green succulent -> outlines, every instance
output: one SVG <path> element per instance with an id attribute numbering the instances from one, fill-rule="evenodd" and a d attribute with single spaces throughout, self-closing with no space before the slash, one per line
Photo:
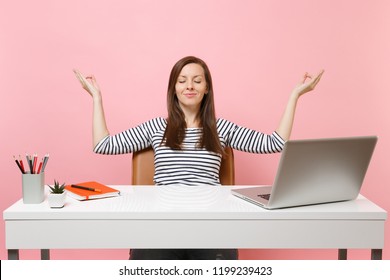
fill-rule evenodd
<path id="1" fill-rule="evenodd" d="M 65 187 L 65 183 L 64 182 L 61 186 L 58 181 L 54 180 L 54 184 L 53 186 L 49 186 L 49 187 L 51 191 L 51 193 L 58 194 L 62 194 L 64 191 Z"/>

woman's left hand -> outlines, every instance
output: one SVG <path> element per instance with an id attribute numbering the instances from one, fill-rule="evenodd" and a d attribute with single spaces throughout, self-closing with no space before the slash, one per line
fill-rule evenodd
<path id="1" fill-rule="evenodd" d="M 304 94 L 310 91 L 314 90 L 314 89 L 320 80 L 324 72 L 324 70 L 322 70 L 314 77 L 313 77 L 307 73 L 306 72 L 302 80 L 293 90 L 293 94 L 297 96 L 295 97 L 299 97 Z M 309 79 L 308 81 L 306 80 Z"/>
<path id="2" fill-rule="evenodd" d="M 291 134 L 295 113 L 296 107 L 299 97 L 308 92 L 313 90 L 316 86 L 320 80 L 324 70 L 321 70 L 315 77 L 311 77 L 308 73 L 305 74 L 302 80 L 293 90 L 288 101 L 287 105 L 281 120 L 279 126 L 276 131 L 285 141 L 289 140 Z"/>

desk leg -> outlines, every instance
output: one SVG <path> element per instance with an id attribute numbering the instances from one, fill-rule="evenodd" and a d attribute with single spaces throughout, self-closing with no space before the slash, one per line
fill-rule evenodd
<path id="1" fill-rule="evenodd" d="M 41 260 L 50 260 L 50 250 L 48 249 L 41 249 Z"/>
<path id="2" fill-rule="evenodd" d="M 372 249 L 371 252 L 371 260 L 382 260 L 382 249 Z"/>
<path id="3" fill-rule="evenodd" d="M 338 260 L 347 260 L 347 249 L 338 249 Z"/>
<path id="4" fill-rule="evenodd" d="M 17 249 L 8 249 L 8 260 L 19 260 L 19 250 Z"/>

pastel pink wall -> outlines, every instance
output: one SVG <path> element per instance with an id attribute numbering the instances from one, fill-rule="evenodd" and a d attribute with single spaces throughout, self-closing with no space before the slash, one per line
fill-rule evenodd
<path id="1" fill-rule="evenodd" d="M 390 207 L 389 172 L 390 139 L 389 118 L 390 86 L 389 81 L 390 51 L 390 1 L 345 1 L 316 0 L 282 1 L 267 0 L 130 1 L 68 0 L 6 1 L 0 0 L 0 123 L 1 139 L 0 152 L 1 188 L 0 207 L 2 211 L 21 198 L 21 176 L 11 156 L 27 153 L 51 153 L 46 172 L 46 183 L 52 183 L 54 179 L 70 183 L 86 180 L 95 180 L 110 184 L 130 184 L 130 155 L 111 157 L 92 154 L 91 126 L 92 100 L 82 89 L 72 73 L 74 67 L 87 74 L 94 73 L 101 86 L 109 129 L 113 134 L 154 117 L 166 115 L 165 97 L 169 72 L 174 63 L 183 56 L 196 55 L 208 62 L 214 80 L 218 115 L 246 126 L 271 133 L 276 127 L 291 90 L 305 71 L 316 72 L 323 68 L 327 71 L 314 93 L 303 97 L 299 104 L 292 139 L 366 135 L 379 135 L 379 142 L 362 190 L 364 195 L 388 211 Z M 237 184 L 267 184 L 272 182 L 280 155 L 255 155 L 236 152 Z M 241 250 L 240 255 L 242 259 L 334 259 L 337 255 L 336 250 Z M 52 259 L 127 259 L 127 250 L 58 250 L 52 252 Z M 4 222 L 0 221 L 0 259 L 7 258 L 4 241 Z M 348 257 L 355 259 L 369 259 L 369 250 L 352 250 Z M 38 251 L 21 251 L 21 258 L 38 258 Z M 386 237 L 384 259 L 390 259 L 390 237 Z M 390 230 L 387 222 L 386 231 Z"/>

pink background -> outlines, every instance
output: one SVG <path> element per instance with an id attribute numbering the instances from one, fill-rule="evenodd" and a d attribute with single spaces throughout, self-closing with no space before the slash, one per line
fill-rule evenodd
<path id="1" fill-rule="evenodd" d="M 276 128 L 290 92 L 306 70 L 314 74 L 323 68 L 327 71 L 314 93 L 303 97 L 299 102 L 292 139 L 370 135 L 379 135 L 379 141 L 362 190 L 362 194 L 389 212 L 390 207 L 389 172 L 390 139 L 389 120 L 390 85 L 389 81 L 390 51 L 390 1 L 345 1 L 316 0 L 282 1 L 264 0 L 211 1 L 207 0 L 189 1 L 172 0 L 158 1 L 91 1 L 70 0 L 0 1 L 0 67 L 1 123 L 0 168 L 2 176 L 0 206 L 2 211 L 21 198 L 21 176 L 12 156 L 27 153 L 51 154 L 46 171 L 46 183 L 52 183 L 54 179 L 67 183 L 95 180 L 108 184 L 131 184 L 131 155 L 115 156 L 100 156 L 92 153 L 91 124 L 92 100 L 75 79 L 72 69 L 77 68 L 86 74 L 94 73 L 102 89 L 108 125 L 113 134 L 157 116 L 166 116 L 166 90 L 170 69 L 177 60 L 187 55 L 195 55 L 204 59 L 211 69 L 215 86 L 217 114 L 234 122 L 270 133 Z M 236 152 L 236 172 L 237 184 L 272 184 L 280 155 L 256 155 Z M 258 250 L 240 250 L 241 259 L 336 259 L 337 250 Z M 129 250 L 52 250 L 52 259 L 127 259 Z M 4 222 L 0 221 L 0 259 L 7 259 L 4 241 Z M 349 257 L 353 259 L 369 259 L 369 250 L 350 250 Z M 25 259 L 38 258 L 40 253 L 35 250 L 22 250 L 20 256 Z M 383 257 L 390 260 L 390 237 L 386 237 Z M 387 222 L 386 231 L 390 230 Z"/>

